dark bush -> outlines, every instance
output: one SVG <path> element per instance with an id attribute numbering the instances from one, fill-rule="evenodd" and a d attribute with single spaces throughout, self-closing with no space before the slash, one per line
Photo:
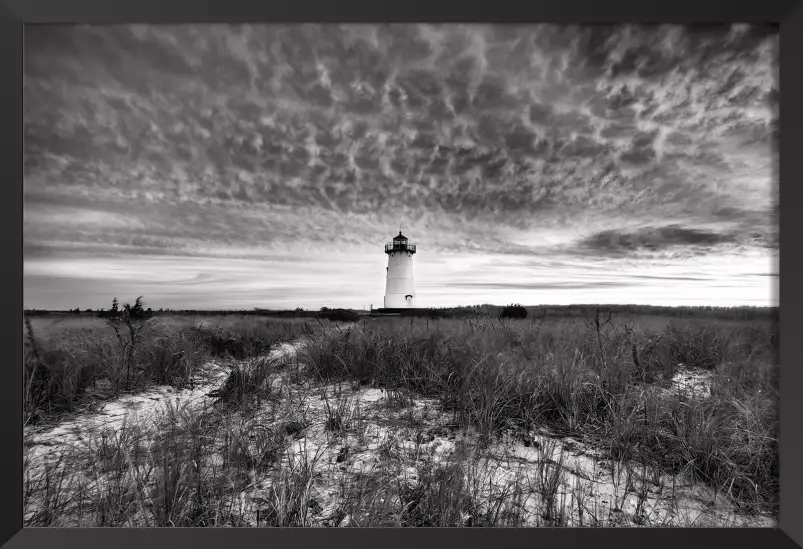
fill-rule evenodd
<path id="1" fill-rule="evenodd" d="M 344 309 L 327 309 L 326 311 L 322 311 L 317 315 L 321 318 L 324 318 L 330 321 L 357 322 L 360 318 L 359 314 L 353 311 Z"/>
<path id="2" fill-rule="evenodd" d="M 510 318 L 523 319 L 527 317 L 527 311 L 525 307 L 519 304 L 511 304 L 504 307 L 500 314 L 500 318 Z"/>

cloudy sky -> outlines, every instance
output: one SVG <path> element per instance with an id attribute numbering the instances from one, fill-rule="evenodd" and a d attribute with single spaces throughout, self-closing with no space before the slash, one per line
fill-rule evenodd
<path id="1" fill-rule="evenodd" d="M 114 295 L 125 303 L 142 294 L 153 308 L 353 307 L 382 306 L 386 260 L 382 246 L 405 224 L 405 235 L 416 242 L 417 301 L 422 306 L 487 303 L 640 303 L 664 305 L 777 305 L 778 239 L 777 141 L 778 137 L 777 36 L 771 29 L 741 26 L 703 27 L 418 25 L 251 25 L 25 27 L 24 298 L 26 308 L 108 307 Z"/>

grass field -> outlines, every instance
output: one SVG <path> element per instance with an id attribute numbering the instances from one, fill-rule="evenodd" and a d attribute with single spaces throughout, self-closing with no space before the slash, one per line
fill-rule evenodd
<path id="1" fill-rule="evenodd" d="M 351 322 L 333 322 L 320 317 L 274 318 L 256 315 L 176 315 L 110 323 L 98 318 L 71 315 L 26 317 L 25 401 L 26 421 L 25 522 L 31 526 L 552 526 L 771 525 L 778 509 L 778 331 L 773 315 L 746 311 L 660 315 L 660 311 L 530 310 L 526 319 L 498 319 L 498 310 L 473 308 L 435 318 L 354 316 Z"/>

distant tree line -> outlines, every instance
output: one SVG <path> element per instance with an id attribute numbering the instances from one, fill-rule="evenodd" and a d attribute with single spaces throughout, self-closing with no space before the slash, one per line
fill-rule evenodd
<path id="1" fill-rule="evenodd" d="M 559 306 L 555 305 L 529 306 L 514 304 L 504 306 L 484 304 L 479 305 L 431 308 L 400 309 L 392 311 L 405 316 L 436 318 L 496 317 L 509 318 L 586 318 L 596 315 L 597 308 L 613 315 L 628 315 L 731 320 L 752 320 L 763 319 L 777 322 L 779 318 L 779 307 L 716 307 L 712 306 L 678 307 L 639 305 L 599 305 L 591 304 Z M 348 320 L 358 318 L 366 312 L 350 309 L 334 309 L 322 306 L 318 312 L 307 311 L 300 307 L 286 310 L 276 310 L 257 308 L 249 310 L 225 309 L 175 309 L 165 308 L 154 311 L 150 308 L 145 309 L 140 296 L 133 305 L 121 305 L 115 297 L 110 309 L 82 310 L 78 307 L 64 311 L 55 311 L 31 309 L 24 312 L 25 316 L 44 316 L 54 314 L 90 314 L 105 318 L 116 318 L 127 314 L 134 318 L 148 318 L 152 316 L 224 316 L 231 315 L 286 318 L 300 318 L 317 317 Z"/>
<path id="2" fill-rule="evenodd" d="M 750 320 L 766 320 L 777 322 L 779 318 L 779 307 L 716 307 L 712 306 L 684 307 L 653 306 L 647 305 L 598 305 L 594 304 L 572 305 L 524 306 L 516 304 L 504 306 L 483 304 L 479 305 L 420 309 L 400 309 L 392 311 L 403 316 L 438 318 L 502 317 L 511 318 L 588 318 L 596 315 L 597 309 L 613 315 L 654 316 L 689 319 Z"/>

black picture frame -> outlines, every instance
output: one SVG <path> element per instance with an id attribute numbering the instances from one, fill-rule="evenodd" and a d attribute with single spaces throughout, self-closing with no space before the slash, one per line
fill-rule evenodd
<path id="1" fill-rule="evenodd" d="M 247 0 L 5 0 L 0 5 L 0 88 L 3 92 L 0 125 L 3 176 L 0 221 L 5 228 L 0 233 L 3 251 L 0 271 L 6 282 L 0 296 L 1 346 L 6 370 L 1 397 L 3 449 L 0 468 L 3 511 L 0 515 L 0 541 L 10 548 L 35 547 L 163 547 L 276 546 L 409 546 L 416 544 L 487 547 L 504 545 L 557 547 L 609 545 L 620 549 L 632 546 L 671 547 L 782 547 L 803 546 L 803 484 L 801 434 L 803 430 L 802 399 L 796 394 L 803 372 L 795 363 L 803 354 L 803 291 L 798 283 L 803 274 L 792 235 L 803 234 L 802 188 L 803 158 L 798 143 L 803 143 L 803 62 L 803 2 L 794 0 L 769 0 L 746 2 L 722 0 L 674 0 L 655 3 L 638 0 L 566 0 L 543 2 L 440 0 L 389 2 L 378 0 L 294 0 L 290 3 Z M 420 530 L 352 529 L 44 529 L 22 528 L 21 481 L 22 477 L 21 330 L 23 262 L 22 257 L 22 58 L 24 25 L 40 23 L 83 23 L 254 22 L 258 21 L 285 22 L 530 22 L 583 23 L 660 22 L 717 24 L 731 22 L 776 23 L 780 25 L 781 89 L 780 151 L 781 241 L 791 242 L 780 266 L 779 292 L 784 306 L 781 349 L 780 529 L 509 529 L 505 530 L 431 529 Z"/>

